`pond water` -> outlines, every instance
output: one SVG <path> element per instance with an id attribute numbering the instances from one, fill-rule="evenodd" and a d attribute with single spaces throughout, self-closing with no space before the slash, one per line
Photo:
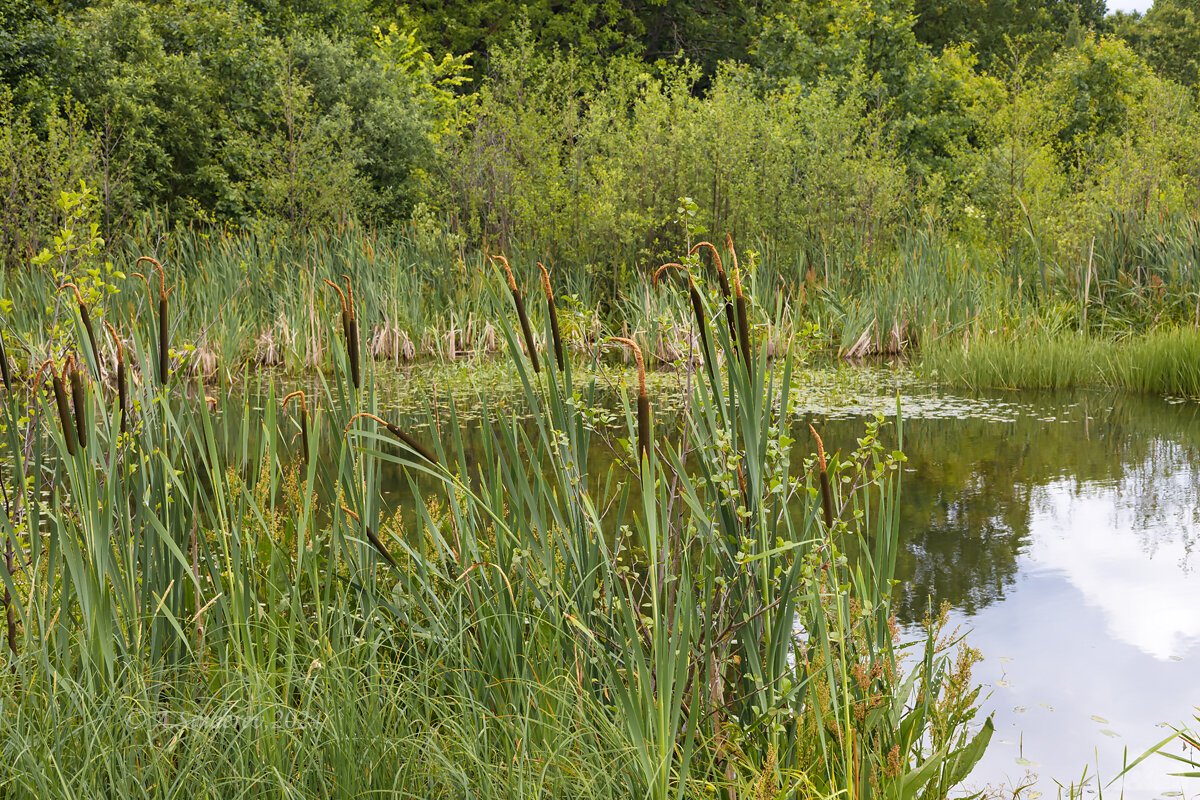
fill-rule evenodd
<path id="1" fill-rule="evenodd" d="M 902 488 L 902 549 L 898 570 L 898 614 L 908 626 L 920 621 L 930 600 L 952 604 L 951 621 L 968 630 L 968 642 L 985 656 L 974 675 L 985 684 L 984 711 L 995 713 L 996 732 L 986 756 L 968 782 L 975 789 L 1032 785 L 1024 797 L 1054 797 L 1086 773 L 1092 777 L 1081 796 L 1200 798 L 1200 780 L 1170 777 L 1183 766 L 1156 755 L 1111 786 L 1104 786 L 1131 761 L 1170 732 L 1161 726 L 1190 719 L 1200 695 L 1200 404 L 1145 397 L 1091 393 L 1002 393 L 964 398 L 917 392 L 903 398 L 906 465 Z M 851 441 L 871 403 L 856 403 L 833 414 L 820 412 L 829 441 Z"/>
<path id="2" fill-rule="evenodd" d="M 1011 798 L 1014 788 L 1029 785 L 1021 797 L 1057 797 L 1087 774 L 1081 797 L 1200 798 L 1200 780 L 1172 777 L 1182 766 L 1161 756 L 1152 757 L 1108 787 L 1122 767 L 1171 732 L 1165 726 L 1190 720 L 1200 697 L 1200 403 L 1101 392 L 948 394 L 900 382 L 906 462 L 901 493 L 902 549 L 898 560 L 897 615 L 913 636 L 931 604 L 950 603 L 952 625 L 961 625 L 969 644 L 983 653 L 974 677 L 984 685 L 983 714 L 994 713 L 997 734 L 967 786 Z M 812 451 L 807 422 L 818 425 L 828 449 L 849 452 L 872 414 L 895 414 L 897 386 L 888 372 L 876 371 L 837 381 L 838 390 L 818 386 L 800 393 L 804 422 L 795 433 L 800 451 Z M 385 490 L 403 505 L 408 486 L 399 475 L 384 477 Z M 611 456 L 602 446 L 593 446 L 591 469 L 602 475 Z"/>

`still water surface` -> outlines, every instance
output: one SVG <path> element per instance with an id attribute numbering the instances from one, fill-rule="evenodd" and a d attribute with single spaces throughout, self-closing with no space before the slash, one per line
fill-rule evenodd
<path id="1" fill-rule="evenodd" d="M 966 399 L 919 392 L 904 398 L 906 467 L 902 489 L 902 546 L 898 613 L 909 626 L 921 619 L 929 600 L 953 604 L 952 621 L 969 630 L 968 642 L 985 655 L 975 674 L 985 685 L 984 711 L 994 712 L 997 732 L 984 759 L 970 780 L 975 788 L 1036 784 L 1022 796 L 1057 797 L 1060 784 L 1078 783 L 1085 768 L 1094 777 L 1083 795 L 1136 798 L 1200 798 L 1200 780 L 1170 777 L 1183 766 L 1159 756 L 1142 763 L 1112 787 L 1103 786 L 1120 771 L 1127 752 L 1130 761 L 1170 732 L 1161 726 L 1187 719 L 1200 699 L 1200 405 L 1153 398 L 1093 393 L 994 394 Z M 818 412 L 832 440 L 850 442 L 863 423 L 851 405 L 836 415 Z"/>

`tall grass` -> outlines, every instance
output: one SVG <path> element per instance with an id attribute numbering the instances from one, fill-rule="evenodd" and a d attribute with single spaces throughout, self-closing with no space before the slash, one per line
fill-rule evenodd
<path id="1" fill-rule="evenodd" d="M 596 381 L 578 382 L 570 356 L 556 369 L 535 370 L 537 343 L 520 292 L 482 289 L 520 386 L 527 422 L 498 410 L 483 418 L 484 458 L 468 461 L 457 403 L 424 409 L 422 425 L 402 428 L 381 401 L 372 360 L 356 365 L 354 334 L 330 355 L 335 370 L 292 406 L 260 377 L 264 408 L 252 412 L 236 394 L 205 395 L 199 377 L 171 371 L 129 382 L 127 402 L 105 380 L 121 348 L 140 366 L 157 361 L 146 306 L 126 322 L 123 346 L 92 360 L 71 411 L 87 425 L 60 424 L 49 392 L 6 392 L 4 538 L 18 556 L 3 578 L 16 616 L 12 684 L 0 747 L 10 768 L 0 780 L 5 795 L 353 796 L 374 791 L 409 795 L 699 797 L 704 796 L 943 797 L 966 776 L 991 737 L 990 719 L 972 734 L 976 697 L 966 665 L 938 649 L 936 631 L 905 660 L 889 607 L 898 541 L 896 506 L 900 457 L 872 425 L 853 454 L 822 454 L 820 469 L 792 463 L 792 349 L 749 348 L 756 329 L 785 329 L 782 306 L 762 308 L 735 275 L 738 323 L 731 332 L 720 310 L 730 295 L 696 291 L 708 369 L 688 373 L 685 412 L 673 427 L 654 426 L 643 380 L 635 406 L 625 405 L 627 445 L 606 475 L 588 472 L 594 440 L 613 434 L 596 420 Z M 380 482 L 387 464 L 405 469 L 410 492 L 431 484 L 409 521 L 386 506 Z M 178 303 L 160 303 L 161 332 L 189 312 L 187 279 L 179 278 Z M 313 334 L 330 342 L 340 308 L 317 306 Z M 358 278 L 354 295 L 364 320 L 382 289 Z M 45 374 L 62 383 L 59 352 Z M 302 452 L 285 443 L 299 432 Z"/>
<path id="2" fill-rule="evenodd" d="M 1071 332 L 995 335 L 942 342 L 928 348 L 922 355 L 922 366 L 930 376 L 944 383 L 971 388 L 1012 388 L 1057 389 L 1081 387 L 1103 387 L 1190 397 L 1200 396 L 1200 330 L 1193 328 L 1153 330 L 1143 335 L 1116 341 L 1094 338 Z"/>
<path id="3" fill-rule="evenodd" d="M 372 359 L 400 364 L 424 357 L 446 360 L 496 352 L 501 340 L 495 322 L 509 300 L 489 287 L 496 273 L 488 254 L 420 226 L 375 230 L 349 225 L 285 239 L 259 229 L 177 229 L 163 233 L 149 225 L 109 249 L 115 269 L 133 275 L 147 249 L 169 266 L 173 285 L 167 316 L 146 311 L 166 302 L 164 273 L 145 282 L 113 279 L 113 296 L 95 297 L 89 281 L 95 264 L 71 264 L 65 273 L 14 270 L 0 275 L 0 298 L 14 302 L 2 317 L 15 370 L 28 377 L 40 362 L 28 353 L 44 354 L 56 328 L 45 324 L 45 308 L 57 308 L 59 322 L 73 315 L 64 289 L 74 285 L 78 319 L 90 343 L 77 355 L 81 364 L 93 357 L 93 318 L 139 332 L 142 339 L 167 345 L 156 349 L 157 364 L 214 382 L 236 376 L 246 365 L 279 367 L 295 372 L 333 368 L 339 338 L 354 349 L 350 364 Z M 729 322 L 731 339 L 738 340 L 737 300 L 731 273 L 751 296 L 783 298 L 788 326 L 810 326 L 818 343 L 848 357 L 907 352 L 982 332 L 1082 331 L 1111 340 L 1154 329 L 1200 324 L 1200 298 L 1194 277 L 1190 222 L 1181 218 L 1170 236 L 1143 231 L 1136 251 L 1152 261 L 1128 270 L 1106 238 L 1067 263 L 1049 264 L 1047 282 L 1025 283 L 998 254 L 927 226 L 905 228 L 886 241 L 856 241 L 831 249 L 790 251 L 763 237 L 750 243 L 740 268 L 709 242 L 690 243 L 687 262 L 698 285 L 717 284 L 727 301 L 713 308 Z M 691 348 L 687 308 L 654 288 L 653 271 L 643 252 L 626 263 L 607 265 L 568 263 L 546 265 L 562 349 L 593 355 L 607 336 L 643 334 L 648 365 L 677 364 Z M 529 311 L 530 338 L 545 312 L 530 299 L 546 292 L 534 254 L 517 251 L 508 255 L 514 287 Z M 343 299 L 324 289 L 326 279 L 354 290 L 355 299 L 344 297 L 346 319 L 341 336 L 330 336 L 326 320 Z M 765 319 L 753 342 L 774 348 L 791 334 Z M 699 270 L 702 257 L 712 270 Z"/>

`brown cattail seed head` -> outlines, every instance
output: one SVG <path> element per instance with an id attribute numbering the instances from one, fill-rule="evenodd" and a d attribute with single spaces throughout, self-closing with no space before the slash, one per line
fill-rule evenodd
<path id="1" fill-rule="evenodd" d="M 64 383 L 69 381 L 79 446 L 83 448 L 87 447 L 87 430 L 85 409 L 86 409 L 82 378 L 78 370 L 74 354 L 70 354 L 64 366 Z"/>
<path id="2" fill-rule="evenodd" d="M 814 426 L 810 424 L 810 430 L 815 439 L 817 444 L 818 465 L 820 472 L 825 472 L 827 469 L 826 457 L 822 439 L 816 431 Z"/>
<path id="3" fill-rule="evenodd" d="M 643 355 L 640 346 L 632 339 L 624 337 L 610 337 L 608 341 L 621 344 L 629 348 L 633 353 L 635 359 L 638 376 L 639 386 L 639 395 L 647 395 L 646 380 L 646 373 Z"/>
<path id="4" fill-rule="evenodd" d="M 541 262 L 536 262 L 541 274 L 543 291 L 546 298 L 551 329 L 551 335 L 555 353 L 556 362 L 560 372 L 565 370 L 565 360 L 564 349 L 560 331 L 556 306 L 548 271 Z"/>
<path id="5" fill-rule="evenodd" d="M 515 293 L 518 289 L 516 282 L 508 261 L 504 255 L 495 255 L 489 257 L 494 261 L 500 263 L 505 272 L 510 290 Z"/>
<path id="6" fill-rule="evenodd" d="M 128 422 L 128 406 L 123 345 L 114 327 L 105 320 L 106 326 L 114 343 L 116 350 L 116 359 L 117 365 L 116 374 L 119 408 L 121 415 L 121 433 L 127 432 Z"/>
<path id="7" fill-rule="evenodd" d="M 654 273 L 652 279 L 652 284 L 656 289 L 662 275 L 669 269 L 675 269 L 680 270 L 688 274 L 690 279 L 690 273 L 686 267 L 678 263 L 672 262 L 661 265 Z"/>
<path id="8" fill-rule="evenodd" d="M 710 252 L 713 260 L 714 266 L 718 274 L 723 276 L 725 274 L 721 258 L 715 246 L 706 241 L 695 243 L 689 252 L 689 255 L 694 255 L 702 248 L 707 248 Z"/>
<path id="9" fill-rule="evenodd" d="M 343 433 L 344 439 L 356 419 L 364 417 L 371 419 L 382 425 L 394 436 L 402 442 L 411 450 L 435 466 L 439 463 L 437 456 L 406 432 L 397 426 L 384 420 L 376 415 L 368 412 L 360 412 L 351 417 Z"/>

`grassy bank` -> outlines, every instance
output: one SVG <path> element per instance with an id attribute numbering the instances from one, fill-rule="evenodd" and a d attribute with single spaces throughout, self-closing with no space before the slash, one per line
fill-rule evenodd
<path id="1" fill-rule="evenodd" d="M 1200 330 L 1193 328 L 1172 328 L 1116 339 L 1087 336 L 1072 332 L 995 335 L 937 342 L 922 353 L 921 368 L 930 378 L 948 385 L 970 388 L 1059 389 L 1082 387 L 1101 387 L 1188 397 L 1200 397 Z"/>
<path id="2" fill-rule="evenodd" d="M 78 796 L 81 786 L 115 797 L 154 794 L 214 797 L 354 796 L 376 790 L 414 796 L 777 797 L 943 797 L 966 776 L 991 737 L 990 719 L 978 726 L 969 650 L 951 659 L 932 620 L 924 645 L 900 646 L 889 607 L 899 531 L 895 507 L 900 458 L 873 425 L 845 460 L 821 453 L 802 465 L 788 463 L 792 406 L 790 347 L 769 355 L 751 334 L 749 303 L 690 283 L 688 300 L 661 288 L 708 357 L 691 377 L 680 424 L 658 426 L 641 379 L 617 432 L 595 419 L 595 382 L 577 381 L 552 297 L 486 282 L 479 294 L 504 312 L 491 319 L 517 374 L 531 419 L 518 423 L 501 409 L 483 417 L 487 458 L 468 463 L 455 404 L 425 412 L 423 424 L 405 431 L 379 399 L 374 361 L 364 355 L 371 291 L 343 281 L 333 308 L 308 310 L 334 369 L 310 393 L 281 399 L 266 382 L 258 411 L 221 391 L 210 397 L 173 351 L 173 333 L 194 287 L 143 261 L 153 303 L 132 308 L 124 325 L 101 328 L 68 296 L 54 331 L 55 357 L 36 366 L 29 393 L 12 380 L 4 393 L 6 673 L 3 794 L 10 797 Z M 420 495 L 411 527 L 387 505 L 379 484 L 383 464 L 396 464 L 437 487 Z M 601 437 L 625 453 L 604 475 L 588 474 L 588 452 Z M 633 339 L 597 344 L 631 351 L 642 374 L 643 352 Z M 605 536 L 605 518 L 633 519 L 615 539 Z M 541 347 L 526 313 L 539 310 Z"/>
<path id="3" fill-rule="evenodd" d="M 17 374 L 28 378 L 44 358 L 63 356 L 63 314 L 82 298 L 94 319 L 152 336 L 145 324 L 157 294 L 137 258 L 149 251 L 163 264 L 173 284 L 170 356 L 177 369 L 211 383 L 229 380 L 247 368 L 275 367 L 294 373 L 333 370 L 336 348 L 322 320 L 338 312 L 339 297 L 325 282 L 352 279 L 359 304 L 363 357 L 400 366 L 419 360 L 452 361 L 500 354 L 505 344 L 495 320 L 505 312 L 504 301 L 487 287 L 503 277 L 485 250 L 466 248 L 460 238 L 410 226 L 379 230 L 349 224 L 296 237 L 261 230 L 144 228 L 120 243 L 104 244 L 78 208 L 68 216 L 54 251 L 47 250 L 30 269 L 0 274 L 0 329 Z M 814 257 L 811 252 L 782 250 L 762 237 L 738 243 L 742 257 L 736 265 L 721 241 L 710 247 L 688 236 L 681 257 L 702 289 L 717 292 L 716 266 L 722 257 L 726 273 L 738 272 L 749 307 L 751 337 L 770 353 L 802 334 L 807 345 L 848 357 L 921 352 L 950 354 L 961 341 L 982 342 L 981 331 L 1011 332 L 1014 339 L 1049 331 L 1083 331 L 1100 341 L 1195 324 L 1198 292 L 1189 270 L 1179 271 L 1179 257 L 1166 253 L 1154 269 L 1130 275 L 1099 262 L 1058 266 L 1041 286 L 1014 279 L 1000 254 L 983 247 L 964 246 L 953 237 L 915 228 L 892 242 L 861 242 Z M 654 285 L 660 264 L 644 254 L 618 264 L 545 261 L 565 346 L 581 359 L 597 360 L 607 337 L 633 334 L 644 345 L 650 369 L 681 366 L 697 348 L 687 306 Z M 525 294 L 542 291 L 537 250 L 509 252 L 517 284 Z M 530 307 L 535 336 L 543 346 L 544 310 Z"/>

